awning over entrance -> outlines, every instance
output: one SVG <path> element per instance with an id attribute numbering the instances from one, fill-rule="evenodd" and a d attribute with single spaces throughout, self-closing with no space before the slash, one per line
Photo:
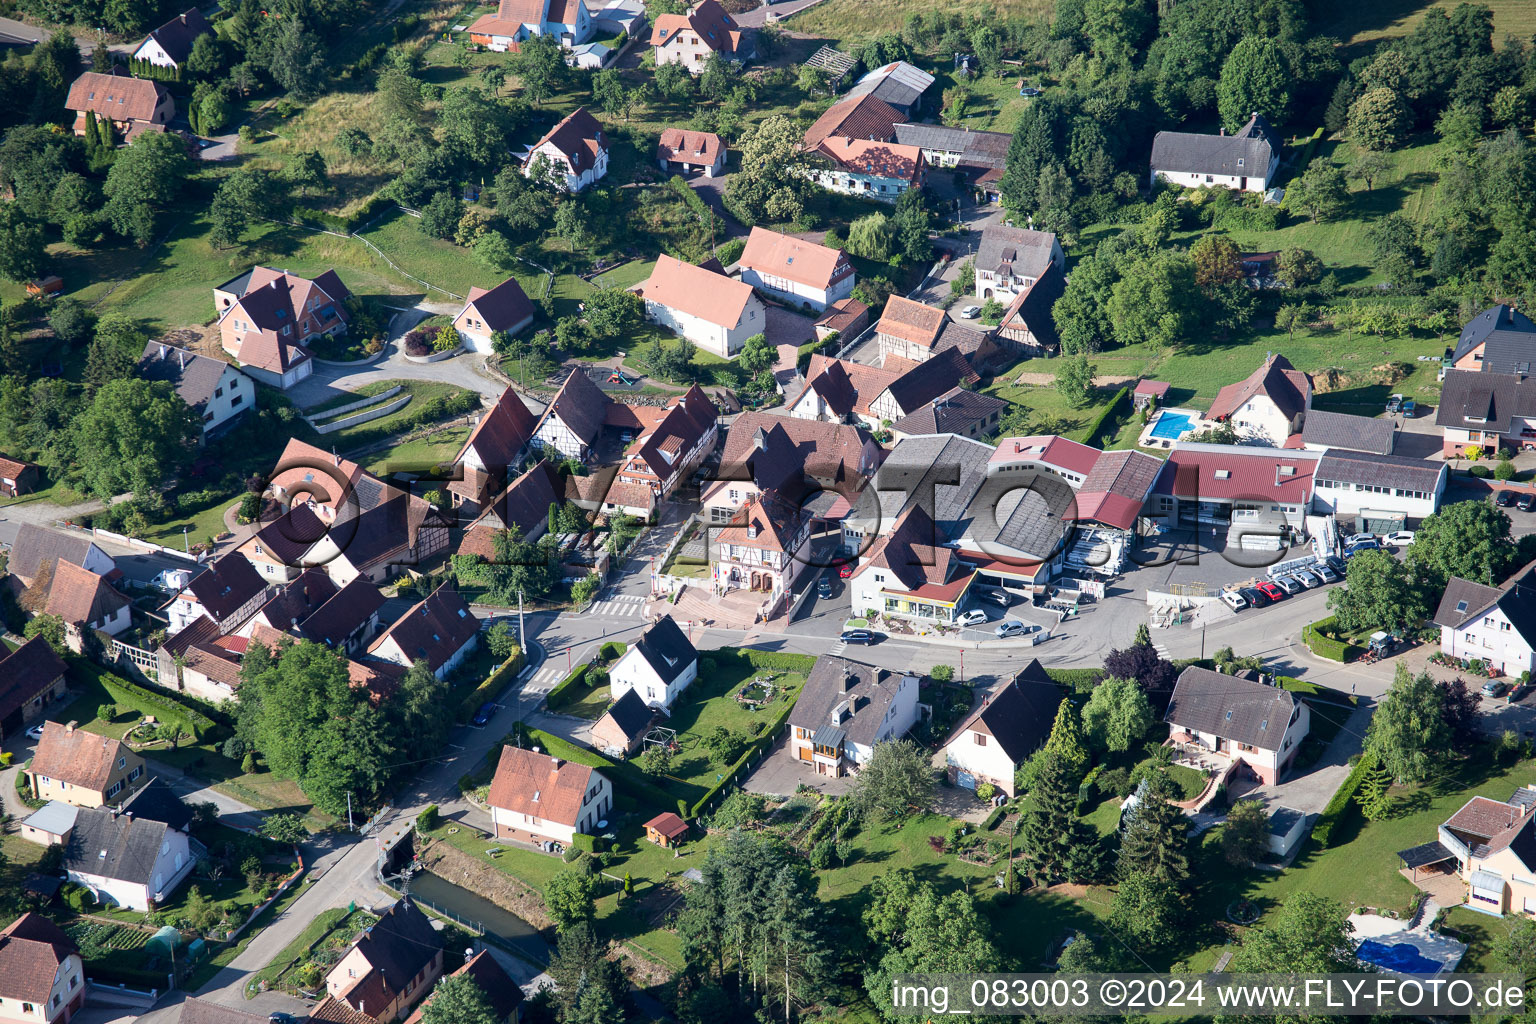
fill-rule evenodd
<path id="1" fill-rule="evenodd" d="M 1398 856 L 1406 868 L 1415 869 L 1423 867 L 1453 859 L 1454 855 L 1441 842 L 1435 841 L 1398 852 Z"/>

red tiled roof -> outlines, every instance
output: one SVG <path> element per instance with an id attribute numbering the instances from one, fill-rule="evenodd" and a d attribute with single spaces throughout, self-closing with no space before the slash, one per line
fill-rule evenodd
<path id="1" fill-rule="evenodd" d="M 578 108 L 558 123 L 532 147 L 531 153 L 548 144 L 565 156 L 573 171 L 579 172 L 595 165 L 598 154 L 607 148 L 606 137 L 599 122 L 583 106 Z"/>
<path id="2" fill-rule="evenodd" d="M 670 839 L 685 835 L 688 831 L 688 825 L 676 814 L 672 812 L 663 812 L 644 824 L 644 828 L 653 830 Z"/>
<path id="3" fill-rule="evenodd" d="M 503 748 L 489 791 L 488 802 L 491 807 L 531 816 L 572 828 L 577 824 L 593 772 L 591 767 L 561 760 L 544 753 L 509 746 Z"/>
<path id="4" fill-rule="evenodd" d="M 1157 381 L 1144 378 L 1138 381 L 1133 393 L 1139 396 L 1143 395 L 1160 398 L 1166 395 L 1171 385 L 1167 382 Z"/>
<path id="5" fill-rule="evenodd" d="M 814 150 L 830 137 L 837 136 L 850 139 L 887 141 L 895 137 L 895 124 L 904 123 L 907 119 L 888 104 L 870 94 L 845 99 L 831 106 L 806 132 L 802 144 L 806 150 Z"/>
<path id="6" fill-rule="evenodd" d="M 125 75 L 85 72 L 71 84 L 65 106 L 71 111 L 91 111 L 115 121 L 150 121 L 166 93 L 165 89 L 154 81 L 130 77 Z"/>
<path id="7" fill-rule="evenodd" d="M 1229 417 L 1251 398 L 1261 394 L 1267 396 L 1288 419 L 1303 411 L 1312 392 L 1312 382 L 1310 376 L 1295 369 L 1284 356 L 1277 353 L 1269 356 L 1260 367 L 1244 380 L 1221 388 L 1207 415 L 1207 419 L 1220 420 Z"/>
<path id="8" fill-rule="evenodd" d="M 1005 438 L 1000 440 L 993 455 L 989 458 L 989 466 L 1024 461 L 1036 461 L 1086 477 L 1094 468 L 1101 454 L 1098 449 L 1055 435 L 1033 435 L 1035 436 Z"/>
<path id="9" fill-rule="evenodd" d="M 1145 453 L 1130 451 L 1108 451 L 1102 453 L 1079 487 L 1073 517 L 1080 521 L 1096 521 L 1115 528 L 1128 529 L 1135 525 L 1146 497 L 1162 470 L 1163 462 Z"/>
<path id="10" fill-rule="evenodd" d="M 742 33 L 732 18 L 716 0 L 704 0 L 686 14 L 662 14 L 655 19 L 651 46 L 664 46 L 679 30 L 690 29 L 697 35 L 700 42 L 713 51 L 728 55 L 734 53 L 740 46 Z"/>
<path id="11" fill-rule="evenodd" d="M 0 996 L 43 1006 L 47 1004 L 63 962 L 76 950 L 74 942 L 49 919 L 29 911 L 0 932 Z"/>
<path id="12" fill-rule="evenodd" d="M 104 790 L 118 758 L 131 752 L 119 740 L 49 721 L 44 723 L 44 734 L 37 744 L 29 772 L 97 792 Z"/>
<path id="13" fill-rule="evenodd" d="M 663 254 L 658 258 L 650 278 L 640 285 L 638 292 L 644 299 L 729 329 L 734 329 L 740 324 L 753 297 L 752 286 L 711 270 L 696 266 Z"/>
<path id="14" fill-rule="evenodd" d="M 827 288 L 836 280 L 854 272 L 851 263 L 842 251 L 754 225 L 738 262 L 741 267 L 754 269 L 762 273 L 816 288 Z"/>
<path id="15" fill-rule="evenodd" d="M 410 608 L 368 647 L 370 655 L 376 652 L 391 638 L 410 662 L 424 659 L 435 672 L 478 633 L 479 622 L 457 591 L 445 583 L 427 597 Z"/>
<path id="16" fill-rule="evenodd" d="M 1303 452 L 1233 446 L 1192 448 L 1186 445 L 1172 451 L 1155 489 L 1181 498 L 1262 499 L 1284 504 L 1301 505 L 1310 500 L 1316 458 L 1302 458 Z"/>
<path id="17" fill-rule="evenodd" d="M 725 149 L 725 145 L 717 134 L 680 128 L 666 128 L 661 134 L 657 149 L 657 159 L 695 165 L 712 166 Z"/>
<path id="18" fill-rule="evenodd" d="M 111 588 L 103 577 L 64 559 L 56 561 L 44 610 L 45 614 L 56 615 L 69 624 L 81 623 L 90 624 L 103 622 L 129 604 L 128 599 Z"/>
<path id="19" fill-rule="evenodd" d="M 923 166 L 922 150 L 918 147 L 880 141 L 873 141 L 833 136 L 822 141 L 814 151 L 829 158 L 839 168 L 847 172 L 911 182 L 917 178 Z"/>
<path id="20" fill-rule="evenodd" d="M 929 348 L 937 340 L 948 318 L 945 311 L 901 296 L 892 295 L 888 300 L 876 329 L 878 333 L 887 334 Z"/>

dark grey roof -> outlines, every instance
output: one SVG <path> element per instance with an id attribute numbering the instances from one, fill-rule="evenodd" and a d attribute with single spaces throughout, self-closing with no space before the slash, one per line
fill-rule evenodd
<path id="1" fill-rule="evenodd" d="M 970 361 L 985 350 L 991 339 L 990 332 L 976 330 L 958 323 L 952 319 L 946 318 L 938 336 L 931 347 L 934 355 L 954 348 Z M 977 364 L 972 361 L 971 368 L 976 371 Z"/>
<path id="2" fill-rule="evenodd" d="M 8 565 L 10 573 L 30 579 L 36 576 L 44 564 L 62 559 L 83 566 L 92 543 L 89 537 L 73 534 L 66 534 L 34 523 L 23 522 L 10 549 Z"/>
<path id="3" fill-rule="evenodd" d="M 935 351 L 928 359 L 890 382 L 885 389 L 901 410 L 913 410 L 960 384 L 975 381 L 976 377 L 964 355 L 958 348 L 951 347 Z"/>
<path id="4" fill-rule="evenodd" d="M 1434 492 L 1442 475 L 1448 472 L 1445 463 L 1397 456 L 1329 449 L 1318 462 L 1314 474 L 1315 486 L 1322 486 L 1324 482 L 1345 483 L 1406 489 L 1415 491 Z"/>
<path id="5" fill-rule="evenodd" d="M 151 885 L 154 865 L 169 826 L 154 819 L 127 815 L 103 808 L 81 808 L 70 836 L 63 844 L 64 854 L 63 866 L 68 871 L 99 876 L 137 884 Z"/>
<path id="6" fill-rule="evenodd" d="M 1066 284 L 1065 274 L 1057 264 L 1052 263 L 1027 290 L 1016 296 L 1000 322 L 1000 330 L 1025 328 L 1042 344 L 1053 348 L 1059 345 L 1059 336 L 1054 319 L 1054 306 L 1064 293 Z"/>
<path id="7" fill-rule="evenodd" d="M 1512 374 L 1488 371 L 1447 370 L 1442 387 L 1441 401 L 1437 409 L 1436 422 L 1438 426 L 1506 433 L 1513 416 L 1536 416 L 1536 378 L 1525 378 Z"/>
<path id="8" fill-rule="evenodd" d="M 1232 176 L 1263 176 L 1267 174 L 1272 160 L 1280 148 L 1280 141 L 1262 115 L 1254 114 L 1247 124 L 1234 135 L 1217 135 L 1163 131 L 1154 136 L 1150 163 L 1154 171 L 1218 174 Z"/>
<path id="9" fill-rule="evenodd" d="M 980 545 L 983 553 L 996 558 L 1019 557 L 1047 560 L 1057 553 L 1066 539 L 1068 518 L 1077 512 L 1076 495 L 1070 485 L 1056 475 L 1043 473 L 1001 474 L 988 479 L 975 495 L 970 506 L 965 534 Z"/>
<path id="10" fill-rule="evenodd" d="M 215 287 L 214 291 L 223 291 L 231 293 L 238 297 L 243 296 L 248 289 L 256 268 L 252 267 L 241 274 Z"/>
<path id="11" fill-rule="evenodd" d="M 1037 658 L 1032 660 L 1009 682 L 985 698 L 982 704 L 950 734 L 946 746 L 969 731 L 984 731 L 993 738 L 1012 762 L 1020 764 L 1049 738 L 1063 695 L 1060 687 L 1051 679 Z"/>
<path id="12" fill-rule="evenodd" d="M 1322 411 L 1314 409 L 1306 411 L 1302 432 L 1303 444 L 1320 446 L 1332 449 L 1339 448 L 1382 455 L 1390 455 L 1395 443 L 1396 428 L 1393 420 Z"/>
<path id="13" fill-rule="evenodd" d="M 1500 304 L 1489 308 L 1476 316 L 1463 327 L 1452 356 L 1451 363 L 1456 363 L 1479 345 L 1484 346 L 1481 370 L 1502 373 L 1530 374 L 1536 359 L 1536 324 L 1525 314 L 1512 306 Z"/>
<path id="14" fill-rule="evenodd" d="M 968 433 L 974 425 L 984 426 L 1009 405 L 1005 400 L 956 387 L 935 399 L 930 403 L 897 421 L 892 426 L 893 431 L 906 435 L 960 433 Z"/>
<path id="15" fill-rule="evenodd" d="M 631 688 L 609 707 L 605 714 L 631 742 L 642 735 L 649 726 L 655 714 L 652 708 L 646 705 L 636 689 Z"/>
<path id="16" fill-rule="evenodd" d="M 898 61 L 868 72 L 850 89 L 847 95 L 853 97 L 870 94 L 890 105 L 910 113 L 920 100 L 923 94 L 934 82 L 934 77 L 903 61 Z"/>
<path id="17" fill-rule="evenodd" d="M 963 521 L 975 495 L 985 482 L 986 466 L 993 452 L 990 446 L 951 434 L 905 437 L 892 448 L 884 463 L 865 487 L 848 519 L 879 523 L 883 533 L 914 504 L 921 504 L 943 534 L 948 534 Z"/>
<path id="18" fill-rule="evenodd" d="M 903 674 L 839 658 L 828 657 L 817 660 L 788 719 L 790 725 L 816 732 L 829 726 L 843 731 L 852 743 L 868 744 L 874 741 L 902 683 Z"/>
<path id="19" fill-rule="evenodd" d="M 400 994 L 408 991 L 414 978 L 443 949 L 443 940 L 430 921 L 408 895 L 400 899 L 358 939 L 356 945 L 376 971 L 380 972 L 390 991 Z"/>
<path id="20" fill-rule="evenodd" d="M 846 731 L 829 724 L 823 724 L 814 734 L 812 741 L 816 746 L 837 748 L 841 745 L 846 736 Z"/>
<path id="21" fill-rule="evenodd" d="M 184 402 L 198 412 L 211 400 L 225 371 L 233 369 L 229 363 L 151 340 L 147 345 L 138 364 L 138 373 L 144 380 L 170 382 Z"/>
<path id="22" fill-rule="evenodd" d="M 1278 750 L 1289 723 L 1299 704 L 1294 695 L 1276 686 L 1271 686 L 1191 665 L 1179 677 L 1164 720 L 1171 725 L 1268 750 Z"/>
<path id="23" fill-rule="evenodd" d="M 634 643 L 634 647 L 646 661 L 664 684 L 669 684 L 697 660 L 696 650 L 670 615 L 664 615 Z"/>
<path id="24" fill-rule="evenodd" d="M 365 576 L 360 576 L 327 600 L 301 621 L 301 634 L 307 638 L 331 646 L 343 642 L 364 626 L 385 603 L 384 594 Z"/>
<path id="25" fill-rule="evenodd" d="M 1268 826 L 1268 833 L 1280 837 L 1287 835 L 1297 822 L 1306 817 L 1302 812 L 1293 808 L 1280 806 L 1270 811 Z"/>
<path id="26" fill-rule="evenodd" d="M 910 145 L 929 150 L 960 154 L 959 166 L 1003 168 L 1012 138 L 1009 134 L 977 131 L 932 124 L 904 123 L 895 126 L 896 140 L 899 144 Z"/>
<path id="27" fill-rule="evenodd" d="M 135 817 L 158 821 L 180 831 L 186 831 L 193 818 L 193 812 L 164 782 L 152 776 L 143 787 L 120 805 L 123 812 L 132 812 Z"/>
<path id="28" fill-rule="evenodd" d="M 1016 275 L 1034 278 L 1041 278 L 1052 259 L 1056 238 L 1055 234 L 997 224 L 984 228 L 975 259 L 975 269 L 997 272 L 1001 266 L 1010 265 Z"/>
<path id="29" fill-rule="evenodd" d="M 1458 629 L 1479 617 L 1498 602 L 1503 593 L 1501 588 L 1482 584 L 1454 576 L 1448 580 L 1437 609 L 1431 621 L 1437 625 Z"/>
<path id="30" fill-rule="evenodd" d="M 1410 869 L 1443 862 L 1453 858 L 1453 854 L 1438 841 L 1434 841 L 1397 852 L 1397 854 L 1404 866 Z"/>

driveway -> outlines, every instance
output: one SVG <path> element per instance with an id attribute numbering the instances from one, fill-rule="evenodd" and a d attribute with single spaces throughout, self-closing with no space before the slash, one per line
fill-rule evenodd
<path id="1" fill-rule="evenodd" d="M 313 374 L 286 392 L 286 396 L 302 408 L 320 404 L 374 382 L 386 380 L 423 380 L 450 383 L 494 399 L 505 389 L 505 385 L 481 369 L 488 356 L 467 352 L 439 362 L 415 363 L 404 356 L 402 338 L 416 324 L 432 315 L 455 315 L 463 306 L 458 303 L 423 302 L 409 309 L 399 311 L 392 320 L 384 357 L 371 365 L 347 366 L 317 362 Z"/>
<path id="2" fill-rule="evenodd" d="M 1298 811 L 1315 820 L 1350 772 L 1349 758 L 1360 752 L 1367 726 L 1374 709 L 1374 701 L 1363 700 L 1348 715 L 1332 741 L 1317 762 L 1308 768 L 1293 773 L 1274 786 L 1258 786 L 1249 781 L 1235 781 L 1230 789 L 1231 799 L 1259 800 L 1271 811 L 1279 807 L 1287 807 Z M 1330 715 L 1336 713 L 1330 705 L 1314 705 L 1314 715 Z"/>
<path id="3" fill-rule="evenodd" d="M 750 792 L 766 795 L 787 797 L 794 794 L 801 785 L 807 785 L 827 795 L 840 795 L 851 789 L 853 780 L 849 777 L 836 778 L 818 775 L 811 769 L 794 757 L 787 741 L 787 731 L 759 766 L 750 773 L 742 783 L 742 788 Z"/>
<path id="4" fill-rule="evenodd" d="M 776 20 L 816 5 L 822 0 L 792 0 L 792 2 L 773 4 L 766 4 L 745 13 L 734 16 L 737 24 L 744 27 L 759 28 L 767 24 L 770 11 Z"/>

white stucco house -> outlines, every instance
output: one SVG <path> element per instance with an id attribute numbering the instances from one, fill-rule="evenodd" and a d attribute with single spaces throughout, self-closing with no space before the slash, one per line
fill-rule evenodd
<path id="1" fill-rule="evenodd" d="M 50 1024 L 66 1022 L 83 1007 L 87 988 L 83 972 L 83 963 L 75 942 L 47 917 L 28 911 L 0 932 L 0 1022 L 7 1024 Z"/>
<path id="2" fill-rule="evenodd" d="M 1242 762 L 1265 786 L 1279 781 L 1293 762 L 1310 729 L 1310 708 L 1293 693 L 1266 682 L 1192 666 L 1180 674 L 1163 721 L 1170 725 L 1170 738 L 1176 747 L 1192 748 L 1201 755 Z"/>
<path id="3" fill-rule="evenodd" d="M 1157 133 L 1152 144 L 1150 183 L 1155 186 L 1159 178 L 1187 188 L 1220 187 L 1241 191 L 1264 193 L 1274 179 L 1279 164 L 1281 145 L 1279 137 L 1264 117 L 1255 112 L 1241 129 L 1229 136 L 1223 128 L 1218 135 L 1165 131 Z"/>
<path id="4" fill-rule="evenodd" d="M 171 384 L 180 398 L 194 411 L 201 423 L 203 439 L 218 433 L 256 406 L 255 381 L 228 362 L 166 345 L 157 341 L 149 341 L 137 366 L 138 376 L 151 381 L 161 381 Z"/>
<path id="5" fill-rule="evenodd" d="M 1311 376 L 1297 369 L 1282 355 L 1272 352 L 1248 378 L 1221 388 L 1205 418 L 1217 422 L 1230 422 L 1241 441 L 1283 448 L 1294 434 L 1299 435 L 1312 402 L 1313 385 Z M 1303 439 L 1299 438 L 1291 447 L 1300 447 Z"/>
<path id="6" fill-rule="evenodd" d="M 1441 651 L 1450 657 L 1483 661 L 1507 676 L 1519 678 L 1522 673 L 1536 671 L 1536 593 L 1531 590 L 1536 578 L 1528 566 L 1501 586 L 1492 586 L 1456 577 L 1450 578 L 1432 621 L 1441 628 Z"/>
<path id="7" fill-rule="evenodd" d="M 144 61 L 155 67 L 180 70 L 185 64 L 198 37 L 214 31 L 198 8 L 192 7 L 150 32 L 132 55 L 132 61 Z"/>
<path id="8" fill-rule="evenodd" d="M 100 902 L 146 912 L 169 897 L 188 878 L 196 862 L 187 834 L 165 823 L 112 808 L 83 808 L 77 808 L 73 830 L 63 840 L 64 857 L 62 867 L 70 881 L 89 888 Z"/>
<path id="9" fill-rule="evenodd" d="M 553 127 L 550 131 L 531 147 L 524 162 L 524 175 L 532 175 L 545 165 L 553 168 L 557 183 L 567 191 L 578 192 L 594 184 L 607 174 L 609 159 L 609 146 L 606 134 L 599 123 L 583 106 L 578 108 Z"/>
<path id="10" fill-rule="evenodd" d="M 1375 512 L 1395 513 L 1415 522 L 1433 514 L 1438 508 L 1448 482 L 1449 468 L 1446 463 L 1404 457 L 1334 449 L 1329 449 L 1323 454 L 1314 471 L 1313 511 L 1344 516 L 1354 516 Z"/>
<path id="11" fill-rule="evenodd" d="M 533 323 L 535 312 L 533 305 L 515 278 L 510 277 L 492 289 L 485 289 L 473 286 L 469 290 L 465 305 L 452 322 L 465 348 L 478 353 L 493 353 L 492 336 L 499 332 L 515 335 Z"/>
<path id="12" fill-rule="evenodd" d="M 992 223 L 983 229 L 974 260 L 975 282 L 975 296 L 980 300 L 995 299 L 1006 305 L 1030 289 L 1044 276 L 1052 265 L 1065 268 L 1065 255 L 1056 234 Z"/>
<path id="13" fill-rule="evenodd" d="M 613 809 L 613 787 L 607 778 L 588 766 L 564 760 L 535 750 L 504 746 L 487 795 L 497 839 L 527 842 L 540 846 L 549 842 L 570 844 L 575 833 L 594 834 Z"/>
<path id="14" fill-rule="evenodd" d="M 742 281 L 772 296 L 797 305 L 806 305 L 819 312 L 834 303 L 851 295 L 856 281 L 855 269 L 844 252 L 760 227 L 753 227 L 739 261 Z"/>
<path id="15" fill-rule="evenodd" d="M 1032 661 L 1007 683 L 982 698 L 981 704 L 952 732 L 943 747 L 947 774 L 952 784 L 971 790 L 988 783 L 1010 797 L 1016 795 L 1015 772 L 1048 739 L 1063 695 L 1037 658 Z"/>
<path id="16" fill-rule="evenodd" d="M 675 699 L 698 677 L 698 655 L 692 644 L 670 615 L 664 615 L 634 642 L 609 671 L 610 696 L 614 701 L 633 689 L 650 706 L 670 710 Z"/>
<path id="17" fill-rule="evenodd" d="M 497 52 L 516 51 L 517 44 L 533 35 L 553 36 L 568 49 L 588 41 L 596 30 L 584 0 L 501 0 L 496 11 L 482 16 L 470 25 L 468 31 L 472 42 Z"/>
<path id="18" fill-rule="evenodd" d="M 917 722 L 921 712 L 918 697 L 920 677 L 830 656 L 817 660 L 788 719 L 791 754 L 814 774 L 835 777 L 848 775 L 869 760 L 877 743 L 903 738 Z"/>
<path id="19" fill-rule="evenodd" d="M 736 356 L 748 338 L 766 331 L 766 315 L 764 306 L 749 284 L 736 280 L 709 266 L 696 266 L 663 254 L 658 258 L 651 277 L 639 286 L 648 319 L 693 342 L 707 352 L 727 359 Z"/>
<path id="20" fill-rule="evenodd" d="M 410 608 L 368 647 L 368 654 L 375 659 L 391 662 L 409 668 L 416 660 L 425 661 L 438 679 L 443 679 L 463 662 L 477 645 L 480 622 L 454 587 L 444 584 L 427 597 Z"/>
<path id="21" fill-rule="evenodd" d="M 811 160 L 810 176 L 822 187 L 830 191 L 893 203 L 908 189 L 922 187 L 926 165 L 920 148 L 896 143 L 833 136 L 826 139 L 816 148 Z"/>

